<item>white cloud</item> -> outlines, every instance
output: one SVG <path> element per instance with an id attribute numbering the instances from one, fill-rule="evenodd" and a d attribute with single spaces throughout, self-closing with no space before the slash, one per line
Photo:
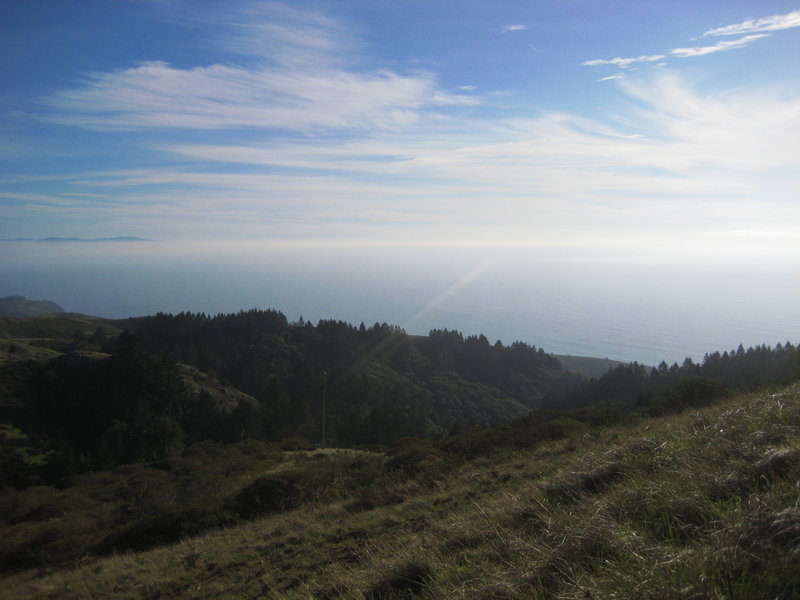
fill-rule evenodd
<path id="1" fill-rule="evenodd" d="M 0 192 L 0 199 L 15 201 L 33 205 L 58 206 L 68 206 L 74 204 L 72 200 L 61 197 L 51 195 L 16 192 Z"/>
<path id="2" fill-rule="evenodd" d="M 745 238 L 787 239 L 791 240 L 796 239 L 800 240 L 800 230 L 772 230 L 770 231 L 746 229 L 748 230 L 718 231 L 712 232 L 713 235 L 724 237 Z"/>
<path id="3" fill-rule="evenodd" d="M 712 46 L 681 48 L 672 49 L 667 53 L 670 55 L 684 58 L 702 56 L 718 52 L 741 48 L 758 39 L 769 37 L 769 34 L 757 34 L 755 35 L 750 35 L 731 41 L 722 41 Z"/>
<path id="4" fill-rule="evenodd" d="M 52 113 L 47 117 L 60 123 L 98 129 L 132 129 L 144 127 L 168 127 L 206 129 L 253 127 L 310 130 L 325 128 L 378 127 L 396 127 L 415 121 L 420 110 L 435 104 L 474 103 L 474 99 L 440 92 L 431 76 L 423 74 L 405 76 L 387 71 L 360 74 L 346 71 L 316 70 L 250 70 L 220 65 L 183 70 L 161 62 L 152 62 L 122 71 L 92 74 L 84 87 L 59 92 L 41 100 Z"/>
<path id="5" fill-rule="evenodd" d="M 723 173 L 731 181 L 746 181 L 750 175 L 759 174 L 753 181 L 768 182 L 770 171 L 781 169 L 793 169 L 800 165 L 800 150 L 793 141 L 800 133 L 800 97 L 779 91 L 738 91 L 705 96 L 697 93 L 675 74 L 663 73 L 647 84 L 629 82 L 622 84 L 627 93 L 641 102 L 645 107 L 632 114 L 631 127 L 636 127 L 648 138 L 657 142 L 652 150 L 660 153 L 648 157 L 656 164 L 669 165 L 680 172 L 699 178 L 702 173 Z"/>
<path id="6" fill-rule="evenodd" d="M 250 58 L 259 57 L 286 68 L 328 67 L 350 63 L 358 53 L 353 34 L 344 23 L 312 10 L 296 8 L 275 2 L 252 2 L 240 6 L 227 20 L 228 32 L 218 43 L 224 48 Z"/>
<path id="7" fill-rule="evenodd" d="M 636 63 L 649 62 L 656 62 L 665 58 L 665 55 L 644 55 L 634 58 L 623 58 L 619 57 L 611 59 L 597 59 L 586 61 L 580 64 L 586 66 L 615 65 L 621 68 L 627 68 Z"/>
<path id="8" fill-rule="evenodd" d="M 523 31 L 527 29 L 527 25 L 521 24 L 510 24 L 504 26 L 501 31 L 503 33 L 507 33 L 519 31 Z"/>
<path id="9" fill-rule="evenodd" d="M 796 27 L 800 27 L 800 10 L 782 15 L 776 15 L 754 19 L 748 19 L 740 23 L 717 28 L 706 31 L 699 37 L 736 35 L 767 31 L 776 31 Z"/>
<path id="10" fill-rule="evenodd" d="M 713 53 L 741 48 L 754 41 L 765 37 L 769 37 L 769 34 L 755 34 L 746 36 L 736 40 L 719 42 L 715 45 L 698 47 L 676 48 L 668 51 L 666 55 L 662 54 L 652 55 L 643 55 L 638 57 L 624 58 L 619 57 L 612 59 L 597 59 L 586 61 L 580 64 L 586 66 L 614 65 L 623 69 L 627 69 L 636 64 L 650 62 L 658 62 L 670 56 L 682 58 L 688 58 L 707 55 Z"/>
<path id="11" fill-rule="evenodd" d="M 638 57 L 606 59 L 596 59 L 585 61 L 581 64 L 586 66 L 614 65 L 624 69 L 628 68 L 635 64 L 646 62 L 657 62 L 670 56 L 682 58 L 691 58 L 744 47 L 752 42 L 769 36 L 771 34 L 759 32 L 775 31 L 800 26 L 800 10 L 787 14 L 748 20 L 741 23 L 707 31 L 699 37 L 749 34 L 736 40 L 719 42 L 711 46 L 673 48 L 665 54 L 651 55 L 642 55 Z"/>
<path id="12" fill-rule="evenodd" d="M 568 219 L 568 212 L 593 207 L 666 211 L 698 201 L 711 206 L 739 199 L 758 207 L 770 197 L 773 202 L 786 201 L 800 182 L 800 150 L 794 140 L 800 138 L 800 97 L 731 92 L 708 96 L 699 94 L 674 75 L 665 72 L 647 83 L 627 81 L 621 85 L 630 103 L 610 124 L 555 112 L 527 120 L 448 122 L 409 128 L 403 132 L 368 136 L 346 143 L 313 139 L 290 141 L 271 140 L 252 146 L 201 145 L 185 144 L 164 148 L 172 153 L 204 163 L 236 163 L 256 167 L 293 169 L 293 175 L 163 172 L 118 173 L 108 181 L 98 178 L 97 185 L 139 186 L 152 184 L 208 187 L 257 194 L 261 191 L 331 205 L 349 215 L 380 205 L 381 215 L 417 214 L 422 221 L 446 221 L 454 210 L 464 222 L 496 221 L 512 213 L 520 223 L 545 217 L 542 212 L 556 197 L 559 201 L 551 222 Z"/>
<path id="13" fill-rule="evenodd" d="M 722 231 L 777 231 L 786 222 L 800 222 L 800 209 L 794 201 L 800 180 L 800 98 L 795 91 L 732 91 L 711 95 L 700 94 L 672 73 L 659 73 L 650 80 L 631 80 L 618 73 L 598 80 L 621 80 L 618 109 L 607 122 L 554 112 L 504 119 L 505 99 L 493 106 L 491 118 L 481 118 L 478 112 L 447 109 L 489 102 L 500 95 L 474 96 L 469 85 L 448 93 L 431 73 L 359 69 L 345 28 L 327 18 L 310 15 L 306 31 L 298 12 L 281 21 L 249 21 L 244 34 L 226 39 L 229 49 L 244 54 L 258 42 L 260 26 L 270 27 L 270 43 L 257 47 L 254 62 L 178 68 L 162 62 L 148 62 L 129 69 L 89 75 L 82 86 L 52 94 L 45 101 L 50 118 L 77 126 L 114 129 L 173 128 L 152 141 L 152 163 L 167 166 L 87 173 L 63 178 L 62 186 L 88 212 L 93 209 L 111 224 L 121 215 L 178 222 L 207 220 L 249 228 L 260 235 L 290 231 L 355 230 L 374 226 L 382 232 L 411 223 L 424 230 L 494 231 L 497 237 L 514 234 L 524 238 L 589 239 L 604 226 L 611 235 L 637 228 L 646 243 L 650 228 L 708 230 L 709 224 Z M 742 46 L 762 36 L 756 34 L 702 48 L 676 48 L 668 54 L 586 61 L 586 65 L 611 65 L 630 69 L 638 63 L 701 55 Z M 246 136 L 188 136 L 173 129 L 248 129 Z M 87 194 L 99 192 L 112 201 L 95 203 Z M 45 204 L 56 200 L 44 194 L 29 201 Z M 322 38 L 311 41 L 307 32 L 322 31 Z"/>
<path id="14" fill-rule="evenodd" d="M 484 103 L 483 99 L 477 96 L 472 95 L 452 94 L 440 91 L 435 91 L 429 99 L 429 104 L 436 106 L 476 106 Z"/>
<path id="15" fill-rule="evenodd" d="M 406 126 L 438 106 L 470 106 L 482 102 L 477 96 L 449 93 L 440 89 L 433 74 L 419 71 L 404 75 L 387 69 L 364 71 L 347 66 L 345 58 L 352 52 L 353 41 L 338 23 L 324 16 L 270 4 L 266 7 L 251 8 L 248 19 L 231 27 L 237 33 L 225 39 L 224 44 L 228 49 L 262 58 L 266 61 L 250 66 L 216 64 L 185 69 L 158 61 L 145 62 L 133 68 L 88 74 L 83 86 L 56 92 L 40 100 L 47 111 L 46 118 L 64 124 L 95 129 L 180 128 L 204 129 L 249 128 L 276 128 L 307 133 L 327 129 L 390 128 Z"/>

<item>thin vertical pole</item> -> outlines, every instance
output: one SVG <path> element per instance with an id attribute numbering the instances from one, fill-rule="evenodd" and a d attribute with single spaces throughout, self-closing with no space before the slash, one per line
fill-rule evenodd
<path id="1" fill-rule="evenodd" d="M 327 417 L 326 410 L 326 384 L 327 372 L 325 369 L 323 372 L 323 388 L 322 411 L 323 412 L 322 419 L 322 445 L 323 449 L 326 448 L 326 421 Z"/>

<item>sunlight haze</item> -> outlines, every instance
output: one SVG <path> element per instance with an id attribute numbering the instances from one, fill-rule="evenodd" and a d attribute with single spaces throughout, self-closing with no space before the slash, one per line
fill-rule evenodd
<path id="1" fill-rule="evenodd" d="M 2 92 L 0 96 L 0 239 L 67 237 L 87 239 L 133 236 L 178 245 L 104 249 L 102 260 L 137 261 L 147 252 L 190 265 L 201 242 L 203 260 L 248 261 L 247 244 L 274 250 L 291 266 L 302 252 L 332 260 L 335 253 L 414 257 L 420 274 L 431 266 L 427 255 L 470 256 L 459 269 L 439 276 L 442 286 L 425 297 L 446 306 L 474 280 L 484 281 L 499 265 L 535 263 L 549 272 L 609 273 L 608 269 L 664 270 L 662 274 L 719 269 L 748 289 L 748 275 L 765 270 L 784 283 L 800 266 L 800 3 L 782 0 L 713 2 L 548 0 L 543 2 L 417 1 L 188 2 L 174 1 L 61 2 L 34 0 L 5 3 L 0 26 Z M 99 245 L 81 250 L 8 241 L 0 252 L 15 276 L 0 283 L 3 293 L 32 293 L 44 287 L 22 275 L 27 264 L 59 263 L 67 253 L 89 264 Z M 384 318 L 434 314 L 418 299 Z M 254 294 L 240 300 L 264 306 L 270 300 Z M 129 308 L 139 313 L 161 305 L 155 301 Z M 460 281 L 460 292 L 439 297 Z M 676 283 L 672 291 L 693 294 Z"/>

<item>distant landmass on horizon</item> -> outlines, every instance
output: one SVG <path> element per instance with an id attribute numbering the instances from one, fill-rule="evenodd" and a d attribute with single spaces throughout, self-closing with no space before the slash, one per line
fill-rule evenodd
<path id="1" fill-rule="evenodd" d="M 96 238 L 59 237 L 33 238 L 17 238 L 0 240 L 1 241 L 11 241 L 18 242 L 22 241 L 43 242 L 98 242 L 121 241 L 150 241 L 146 239 L 134 236 L 117 236 L 119 237 Z"/>
<path id="2" fill-rule="evenodd" d="M 64 313 L 63 308 L 54 302 L 47 300 L 32 300 L 20 295 L 7 296 L 9 297 L 0 298 L 0 317 L 22 318 L 59 313 Z"/>

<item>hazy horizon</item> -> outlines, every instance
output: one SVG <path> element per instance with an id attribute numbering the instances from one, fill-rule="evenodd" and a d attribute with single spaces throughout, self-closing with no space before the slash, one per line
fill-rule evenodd
<path id="1" fill-rule="evenodd" d="M 116 319 L 165 312 L 229 313 L 254 308 L 281 310 L 290 320 L 340 319 L 354 324 L 384 322 L 403 327 L 408 333 L 425 335 L 433 328 L 457 329 L 466 335 L 482 334 L 507 344 L 520 340 L 554 353 L 592 356 L 651 364 L 680 362 L 687 356 L 699 361 L 706 352 L 727 351 L 735 347 L 800 341 L 800 316 L 796 309 L 800 283 L 791 265 L 775 265 L 770 270 L 754 263 L 725 268 L 721 263 L 699 263 L 690 268 L 634 261 L 583 259 L 530 247 L 449 247 L 423 245 L 396 247 L 317 243 L 313 245 L 251 241 L 235 244 L 228 242 L 121 242 L 61 243 L 58 255 L 42 242 L 8 242 L 1 245 L 0 296 L 15 294 L 55 301 L 66 310 Z"/>
<path id="2" fill-rule="evenodd" d="M 798 339 L 800 238 L 800 6 L 797 0 L 668 1 L 606 0 L 363 2 L 358 0 L 57 2 L 34 0 L 10 4 L 0 25 L 0 78 L 0 238 L 110 238 L 130 236 L 163 241 L 76 246 L 3 242 L 0 293 L 49 298 L 73 310 L 111 316 L 185 310 L 224 312 L 253 307 L 276 308 L 293 317 L 388 321 L 423 334 L 430 327 L 449 327 L 509 342 L 519 338 L 553 352 L 587 353 L 625 360 L 670 361 L 737 346 Z"/>

